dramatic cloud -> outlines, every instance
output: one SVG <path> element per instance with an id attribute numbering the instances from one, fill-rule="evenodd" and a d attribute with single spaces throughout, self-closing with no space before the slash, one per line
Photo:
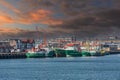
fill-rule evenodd
<path id="1" fill-rule="evenodd" d="M 15 19 L 14 20 L 13 22 L 23 24 L 35 24 L 33 23 L 42 24 L 50 24 L 57 25 L 55 24 L 60 24 L 63 22 L 60 20 L 58 20 L 52 17 L 52 15 L 55 13 L 52 13 L 52 11 L 40 8 L 40 7 L 36 9 L 33 9 L 29 10 L 31 7 L 27 5 L 23 6 L 22 5 L 23 4 L 25 3 L 22 3 L 20 7 L 19 5 L 19 9 L 15 8 L 16 7 L 11 4 L 6 1 L 8 0 L 4 1 L 0 1 L 1 6 L 2 5 L 13 12 L 15 15 L 15 16 L 10 17 L 14 19 L 11 20 Z M 26 8 L 27 6 L 27 9 L 26 10 L 20 9 L 22 8 Z M 3 17 L 0 19 L 3 19 L 4 15 Z M 34 6 L 37 7 L 37 6 L 38 5 Z M 7 24 L 7 21 L 6 22 Z"/>
<path id="2" fill-rule="evenodd" d="M 9 14 L 6 13 L 2 11 L 0 11 L 0 25 L 1 25 L 9 23 L 13 23 L 14 21 Z"/>
<path id="3" fill-rule="evenodd" d="M 39 23 L 44 24 L 54 24 L 54 25 L 58 24 L 62 24 L 62 21 L 61 20 L 57 20 L 53 18 L 51 18 L 52 12 L 47 10 L 39 9 L 36 11 L 32 11 L 27 13 L 19 14 L 19 18 L 18 21 L 19 23 L 28 24 L 37 23 L 41 24 Z"/>
<path id="4" fill-rule="evenodd" d="M 78 16 L 68 20 L 65 20 L 63 24 L 55 26 L 51 26 L 51 28 L 53 28 L 57 30 L 61 29 L 65 30 L 69 32 L 69 31 L 74 32 L 80 33 L 83 34 L 89 34 L 85 36 L 89 36 L 90 34 L 94 34 L 94 36 L 95 36 L 102 33 L 106 33 L 113 32 L 113 28 L 115 28 L 120 29 L 120 22 L 119 24 L 120 20 L 119 15 L 120 14 L 120 10 L 107 10 L 109 11 L 104 11 L 96 14 L 94 15 Z"/>
<path id="5" fill-rule="evenodd" d="M 9 23 L 13 22 L 12 18 L 8 16 L 0 16 L 0 24 Z"/>
<path id="6" fill-rule="evenodd" d="M 33 26 L 37 24 L 38 25 L 43 24 L 48 26 L 44 28 L 46 32 L 47 35 L 48 33 L 52 35 L 57 33 L 62 34 L 66 34 L 71 35 L 74 33 L 75 33 L 79 36 L 77 37 L 92 37 L 110 35 L 115 34 L 113 35 L 118 35 L 118 33 L 120 29 L 120 20 L 119 16 L 120 12 L 119 6 L 120 1 L 118 0 L 73 0 L 75 1 L 71 0 L 19 0 L 17 5 L 16 5 L 17 4 L 13 5 L 7 2 L 9 0 L 4 0 L 6 1 L 0 1 L 0 4 L 14 12 L 15 16 L 15 18 L 13 15 L 9 14 L 4 15 L 1 13 L 3 15 L 0 15 L 0 24 L 17 23 L 18 23 L 21 25 L 33 25 Z M 31 35 L 35 36 L 36 32 L 31 30 L 32 31 L 24 31 L 24 28 L 23 31 L 19 32 L 16 34 L 15 35 L 19 37 L 31 36 Z M 40 34 L 44 33 L 41 30 Z M 16 6 L 18 7 L 16 8 L 15 6 Z"/>

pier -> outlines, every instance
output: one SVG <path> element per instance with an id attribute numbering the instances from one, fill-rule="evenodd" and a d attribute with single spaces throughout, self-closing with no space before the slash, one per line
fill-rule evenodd
<path id="1" fill-rule="evenodd" d="M 26 58 L 26 57 L 25 53 L 0 53 L 0 59 L 17 59 L 22 58 Z"/>

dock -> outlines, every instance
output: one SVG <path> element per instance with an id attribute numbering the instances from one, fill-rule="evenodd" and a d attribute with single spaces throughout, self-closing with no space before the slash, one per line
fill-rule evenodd
<path id="1" fill-rule="evenodd" d="M 25 53 L 0 53 L 0 59 L 15 59 L 26 58 L 26 57 Z"/>

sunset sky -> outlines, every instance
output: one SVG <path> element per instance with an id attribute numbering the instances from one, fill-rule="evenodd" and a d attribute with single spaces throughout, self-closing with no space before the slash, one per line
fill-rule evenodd
<path id="1" fill-rule="evenodd" d="M 0 37 L 3 38 L 9 37 L 7 38 L 31 37 L 31 38 L 36 36 L 36 33 L 38 30 L 40 35 L 43 33 L 49 34 L 47 35 L 50 36 L 59 36 L 56 34 L 66 34 L 71 35 L 69 34 L 77 33 L 77 36 L 82 37 L 96 37 L 101 36 L 101 37 L 109 34 L 112 35 L 118 35 L 118 33 L 120 29 L 120 4 L 119 6 L 120 2 L 119 0 L 0 0 Z"/>

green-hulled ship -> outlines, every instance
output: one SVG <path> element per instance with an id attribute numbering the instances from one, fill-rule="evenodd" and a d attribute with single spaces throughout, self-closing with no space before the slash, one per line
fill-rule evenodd
<path id="1" fill-rule="evenodd" d="M 45 56 L 45 51 L 28 51 L 30 52 L 26 53 L 27 58 L 44 58 Z"/>
<path id="2" fill-rule="evenodd" d="M 90 52 L 86 51 L 81 51 L 82 56 L 87 57 L 87 56 L 91 56 Z"/>
<path id="3" fill-rule="evenodd" d="M 90 52 L 85 48 L 87 47 L 81 47 L 81 52 L 82 56 L 91 56 Z"/>
<path id="4" fill-rule="evenodd" d="M 81 51 L 82 56 L 103 56 L 107 54 L 104 50 L 100 50 L 99 52 L 99 50 L 97 51 L 95 50 L 87 51 L 83 50 L 85 51 Z"/>
<path id="5" fill-rule="evenodd" d="M 66 56 L 69 57 L 78 57 L 82 56 L 80 52 L 73 50 L 65 50 Z"/>
<path id="6" fill-rule="evenodd" d="M 82 56 L 80 50 L 79 52 L 79 47 L 77 45 L 76 47 L 74 43 L 70 43 L 72 44 L 67 44 L 65 49 L 65 53 L 67 57 L 78 57 Z"/>
<path id="7" fill-rule="evenodd" d="M 80 52 L 74 47 L 69 47 L 65 49 L 66 56 L 69 57 L 78 57 L 82 56 L 81 53 L 82 52 Z"/>
<path id="8" fill-rule="evenodd" d="M 38 58 L 51 57 L 55 57 L 55 53 L 52 49 L 46 48 L 42 48 L 36 51 L 34 50 L 31 51 L 28 51 L 28 53 L 26 53 L 27 58 Z"/>

